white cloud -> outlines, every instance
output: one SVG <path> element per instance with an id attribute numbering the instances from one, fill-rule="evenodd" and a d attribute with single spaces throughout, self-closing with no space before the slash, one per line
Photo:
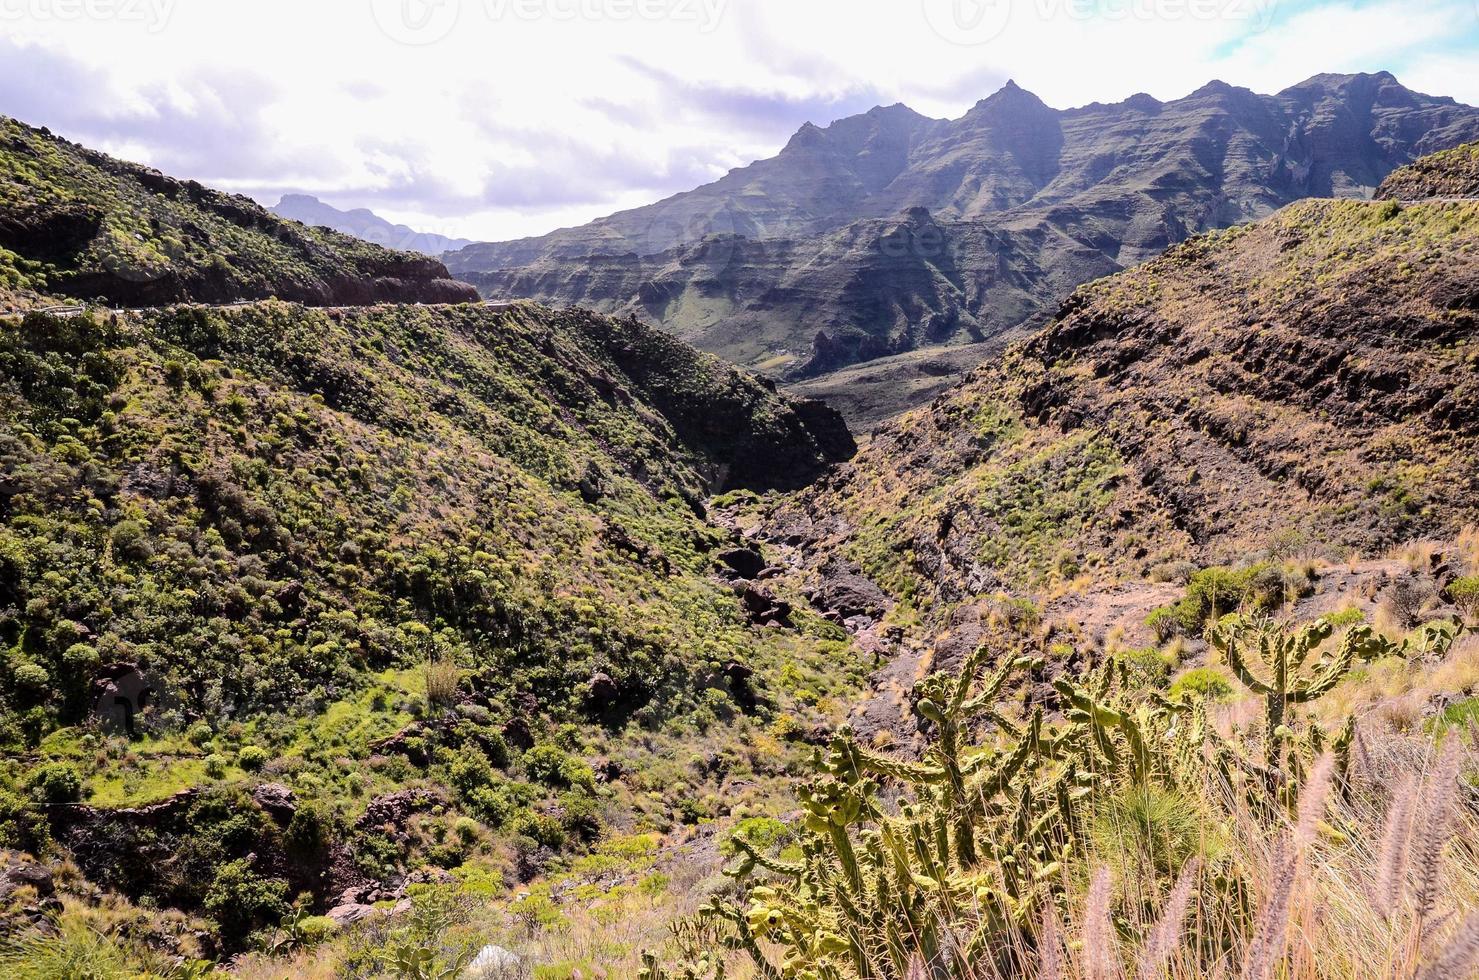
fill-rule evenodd
<path id="1" fill-rule="evenodd" d="M 369 206 L 395 220 L 460 237 L 504 238 L 540 232 L 653 200 L 775 151 L 796 127 L 897 100 L 933 115 L 957 115 L 1009 77 L 1058 106 L 1117 100 L 1139 91 L 1173 99 L 1216 77 L 1265 92 L 1321 71 L 1391 70 L 1412 87 L 1479 103 L 1474 57 L 1479 46 L 1479 13 L 1469 0 L 851 0 L 0 0 L 0 28 L 16 56 L 75 66 L 65 77 L 0 88 L 0 110 L 179 173 L 267 199 L 288 188 L 317 193 L 339 206 Z M 44 82 L 84 88 L 46 94 Z"/>

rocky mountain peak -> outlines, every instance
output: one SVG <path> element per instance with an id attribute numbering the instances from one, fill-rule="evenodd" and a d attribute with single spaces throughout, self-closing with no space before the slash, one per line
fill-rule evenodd
<path id="1" fill-rule="evenodd" d="M 1038 96 L 1020 87 L 1010 79 L 1003 87 L 988 97 L 977 102 L 960 122 L 964 123 L 974 120 L 997 120 L 1013 116 L 1048 114 L 1055 113 Z"/>

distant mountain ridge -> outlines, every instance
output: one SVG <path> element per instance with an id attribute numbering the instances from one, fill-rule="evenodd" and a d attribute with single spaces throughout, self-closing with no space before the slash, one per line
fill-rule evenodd
<path id="1" fill-rule="evenodd" d="M 270 210 L 279 216 L 298 221 L 310 226 L 321 226 L 389 248 L 417 252 L 434 257 L 473 244 L 472 240 L 447 237 L 439 234 L 418 231 L 404 224 L 395 224 L 365 208 L 343 211 L 307 194 L 286 194 Z"/>
<path id="2" fill-rule="evenodd" d="M 1074 286 L 1142 262 L 1195 233 L 1253 220 L 1307 197 L 1369 197 L 1387 174 L 1417 157 L 1479 138 L 1479 109 L 1410 91 L 1385 73 L 1317 76 L 1269 97 L 1216 81 L 1170 103 L 1141 94 L 1120 102 L 1057 111 L 1012 82 L 956 120 L 933 120 L 899 104 L 798 131 L 781 152 L 688 193 L 539 238 L 472 246 L 447 256 L 448 268 L 492 298 L 520 297 L 646 316 L 692 343 L 743 364 L 793 379 L 814 377 L 854 364 L 932 346 L 975 342 L 1042 321 Z"/>

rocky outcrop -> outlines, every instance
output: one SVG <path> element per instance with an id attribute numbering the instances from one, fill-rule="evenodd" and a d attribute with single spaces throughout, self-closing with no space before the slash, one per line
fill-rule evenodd
<path id="1" fill-rule="evenodd" d="M 31 926 L 46 929 L 53 928 L 53 917 L 62 911 L 62 904 L 56 896 L 56 888 L 52 872 L 27 856 L 16 852 L 0 850 L 0 912 L 7 913 L 0 917 L 0 932 L 16 924 L 16 918 Z"/>
<path id="2" fill-rule="evenodd" d="M 557 329 L 582 339 L 617 368 L 624 383 L 618 387 L 613 378 L 601 379 L 598 388 L 610 402 L 636 398 L 660 412 L 685 448 L 707 461 L 704 475 L 710 491 L 790 489 L 808 485 L 830 466 L 851 457 L 857 447 L 840 413 L 818 402 L 791 399 L 777 393 L 774 383 L 727 365 L 631 317 L 614 319 L 579 310 L 539 311 Z M 600 492 L 589 473 L 581 481 L 582 493 Z"/>

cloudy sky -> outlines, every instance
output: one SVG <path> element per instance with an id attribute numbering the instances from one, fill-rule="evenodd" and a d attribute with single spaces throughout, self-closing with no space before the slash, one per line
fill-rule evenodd
<path id="1" fill-rule="evenodd" d="M 1409 87 L 1479 105 L 1479 0 L 0 0 L 0 112 L 158 168 L 273 203 L 285 191 L 311 192 L 340 207 L 364 206 L 429 232 L 497 240 L 547 231 L 682 191 L 777 150 L 797 127 L 900 101 L 932 116 L 957 116 L 1010 78 L 1058 107 L 1117 100 L 1142 90 L 1165 100 L 1185 95 L 1213 77 L 1270 93 L 1320 71 L 1392 71 Z"/>

